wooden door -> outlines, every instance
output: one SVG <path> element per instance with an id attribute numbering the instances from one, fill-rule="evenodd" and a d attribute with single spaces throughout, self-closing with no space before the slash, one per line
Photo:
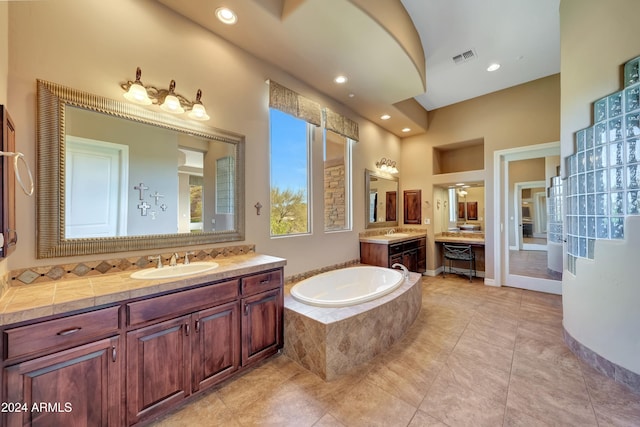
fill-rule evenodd
<path id="1" fill-rule="evenodd" d="M 273 290 L 242 299 L 242 365 L 244 366 L 274 354 L 282 345 L 282 338 L 283 334 L 282 327 L 283 299 L 282 290 L 278 288 Z"/>
<path id="2" fill-rule="evenodd" d="M 194 330 L 192 341 L 192 392 L 198 391 L 217 383 L 234 373 L 240 366 L 240 327 L 238 315 L 239 311 L 239 302 L 233 302 L 227 304 L 198 312 L 193 314 Z"/>
<path id="3" fill-rule="evenodd" d="M 397 191 L 387 191 L 385 198 L 385 209 L 386 221 L 397 221 Z"/>
<path id="4" fill-rule="evenodd" d="M 404 202 L 404 224 L 421 224 L 421 190 L 405 190 L 403 202 Z"/>
<path id="5" fill-rule="evenodd" d="M 191 367 L 189 335 L 191 331 L 189 314 L 127 333 L 127 401 L 128 423 L 130 425 L 177 403 L 190 394 L 190 375 Z"/>
<path id="6" fill-rule="evenodd" d="M 122 426 L 121 399 L 121 380 L 122 358 L 119 353 L 119 337 L 116 336 L 24 362 L 5 368 L 5 398 L 7 403 L 14 404 L 20 402 L 24 411 L 19 412 L 15 410 L 2 413 L 6 427 L 29 426 Z"/>

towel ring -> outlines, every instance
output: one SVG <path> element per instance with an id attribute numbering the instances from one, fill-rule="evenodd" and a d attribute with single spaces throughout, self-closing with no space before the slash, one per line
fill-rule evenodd
<path id="1" fill-rule="evenodd" d="M 13 157 L 14 161 L 14 173 L 17 181 L 25 194 L 29 196 L 33 195 L 34 187 L 34 183 L 32 174 L 31 170 L 29 166 L 24 158 L 24 154 L 20 152 L 4 152 L 0 151 L 0 156 Z M 18 165 L 18 161 L 20 158 L 26 167 L 29 179 L 29 185 L 28 190 L 25 185 L 19 172 Z"/>

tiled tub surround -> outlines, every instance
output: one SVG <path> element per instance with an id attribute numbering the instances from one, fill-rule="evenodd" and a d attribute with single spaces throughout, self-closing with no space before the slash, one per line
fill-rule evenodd
<path id="1" fill-rule="evenodd" d="M 12 286 L 0 299 L 0 324 L 5 325 L 78 310 L 86 309 L 133 298 L 141 297 L 168 291 L 176 290 L 209 282 L 258 272 L 267 269 L 281 267 L 287 263 L 284 259 L 252 252 L 247 254 L 216 258 L 219 267 L 206 273 L 176 278 L 149 280 L 139 280 L 130 278 L 131 271 L 109 274 L 92 275 L 82 278 L 53 281 L 25 286 Z"/>
<path id="2" fill-rule="evenodd" d="M 330 381 L 368 362 L 378 355 L 386 351 L 394 342 L 398 341 L 412 324 L 420 312 L 422 298 L 421 275 L 417 273 L 410 273 L 409 279 L 394 291 L 378 299 L 354 306 L 337 308 L 325 308 L 306 305 L 293 299 L 289 292 L 291 285 L 286 286 L 284 302 L 285 307 L 284 322 L 284 354 L 326 381 Z"/>

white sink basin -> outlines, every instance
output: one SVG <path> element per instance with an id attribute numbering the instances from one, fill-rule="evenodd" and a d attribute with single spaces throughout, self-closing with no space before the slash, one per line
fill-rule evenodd
<path id="1" fill-rule="evenodd" d="M 144 279 L 148 280 L 153 279 L 158 279 L 179 277 L 201 273 L 217 268 L 219 264 L 215 262 L 193 262 L 189 264 L 181 264 L 174 266 L 165 266 L 162 268 L 155 268 L 139 270 L 131 274 L 130 277 L 134 279 Z"/>

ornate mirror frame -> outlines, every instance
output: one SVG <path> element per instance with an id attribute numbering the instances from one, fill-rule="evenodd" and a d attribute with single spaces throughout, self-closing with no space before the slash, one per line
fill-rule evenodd
<path id="1" fill-rule="evenodd" d="M 371 184 L 370 182 L 372 177 L 379 179 L 383 179 L 391 182 L 395 182 L 396 188 L 396 198 L 399 193 L 399 178 L 379 173 L 371 170 L 365 169 L 365 227 L 366 229 L 398 226 L 399 204 L 397 199 L 396 202 L 396 211 L 395 215 L 396 219 L 395 221 L 390 221 L 370 222 L 369 219 L 371 215 L 369 200 L 371 188 Z"/>
<path id="2" fill-rule="evenodd" d="M 244 162 L 245 138 L 241 135 L 205 126 L 201 124 L 148 110 L 138 106 L 117 101 L 37 79 L 37 199 L 36 216 L 37 238 L 37 258 L 47 258 L 130 251 L 209 244 L 244 240 L 245 226 L 244 177 Z M 211 232 L 166 234 L 97 238 L 65 239 L 65 205 L 64 189 L 65 166 L 65 109 L 67 105 L 73 106 L 179 132 L 187 133 L 196 137 L 234 144 L 236 159 L 234 198 L 235 196 L 234 230 Z"/>

